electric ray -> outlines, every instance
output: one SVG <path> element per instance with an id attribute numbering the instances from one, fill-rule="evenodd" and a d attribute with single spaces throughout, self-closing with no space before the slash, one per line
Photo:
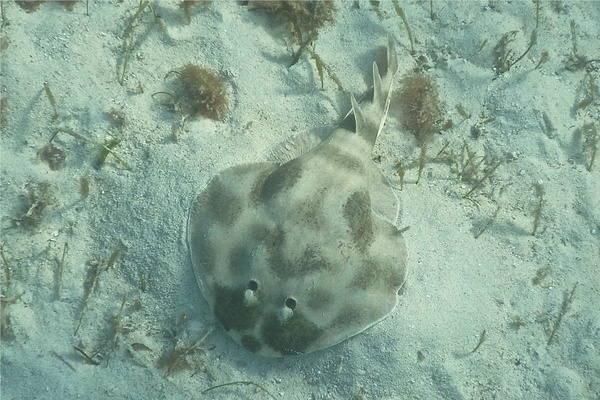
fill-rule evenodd
<path id="1" fill-rule="evenodd" d="M 200 288 L 216 316 L 233 339 L 247 349 L 263 356 L 283 356 L 307 353 L 331 346 L 361 332 L 387 316 L 395 308 L 399 289 L 404 282 L 406 258 L 404 241 L 396 225 L 400 204 L 388 182 L 371 159 L 371 152 L 386 119 L 393 79 L 397 69 L 397 57 L 394 40 L 389 37 L 387 53 L 387 71 L 383 79 L 375 62 L 373 66 L 373 88 L 358 102 L 351 96 L 352 109 L 340 124 L 318 143 L 307 147 L 308 140 L 291 142 L 281 148 L 296 152 L 284 161 L 270 161 L 231 167 L 215 176 L 193 202 L 188 221 L 188 241 L 192 262 Z"/>

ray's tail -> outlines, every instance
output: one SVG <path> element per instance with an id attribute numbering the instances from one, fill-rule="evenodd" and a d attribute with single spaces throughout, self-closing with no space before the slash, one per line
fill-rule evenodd
<path id="1" fill-rule="evenodd" d="M 387 59 L 387 71 L 384 77 L 381 77 L 377 64 L 373 62 L 373 87 L 363 96 L 359 103 L 351 94 L 352 109 L 343 120 L 339 127 L 345 129 L 355 132 L 362 137 L 373 146 L 383 127 L 388 113 L 393 80 L 398 68 L 398 63 L 395 40 L 391 35 L 388 36 Z"/>

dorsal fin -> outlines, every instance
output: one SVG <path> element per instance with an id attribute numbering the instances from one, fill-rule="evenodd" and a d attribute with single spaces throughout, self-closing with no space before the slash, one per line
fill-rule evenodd
<path id="1" fill-rule="evenodd" d="M 388 112 L 393 80 L 398 67 L 398 63 L 396 49 L 396 45 L 393 38 L 390 34 L 388 37 L 387 58 L 387 70 L 386 75 L 382 78 L 376 63 L 373 63 L 373 87 L 363 96 L 359 103 L 352 97 L 352 109 L 346 116 L 338 127 L 358 133 L 367 141 L 373 145 L 382 129 Z"/>

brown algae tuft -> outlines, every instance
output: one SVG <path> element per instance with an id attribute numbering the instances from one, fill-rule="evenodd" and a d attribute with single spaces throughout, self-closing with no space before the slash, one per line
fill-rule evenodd
<path id="1" fill-rule="evenodd" d="M 173 92 L 158 92 L 151 95 L 154 97 L 158 95 L 166 96 L 170 99 L 162 104 L 168 104 L 171 109 L 183 117 L 183 122 L 190 117 L 198 115 L 220 121 L 224 120 L 229 109 L 229 104 L 226 84 L 213 72 L 205 68 L 189 63 L 177 70 L 170 71 L 165 78 L 165 79 L 174 74 L 177 78 L 172 87 Z"/>
<path id="2" fill-rule="evenodd" d="M 41 149 L 38 154 L 41 160 L 48 164 L 49 168 L 53 171 L 61 170 L 64 166 L 66 158 L 66 153 L 61 149 L 57 147 L 50 143 L 49 143 Z"/>
<path id="3" fill-rule="evenodd" d="M 404 127 L 413 133 L 421 145 L 427 142 L 433 134 L 442 130 L 441 124 L 444 116 L 438 93 L 437 86 L 433 78 L 422 74 L 413 72 L 402 78 L 398 92 L 401 120 Z"/>
<path id="4" fill-rule="evenodd" d="M 56 202 L 52 188 L 48 182 L 43 182 L 38 184 L 31 183 L 26 185 L 26 192 L 21 196 L 22 204 L 22 211 L 15 220 L 17 226 L 23 227 L 24 229 L 32 231 L 38 227 L 44 217 L 50 209 L 52 209 Z"/>
<path id="5" fill-rule="evenodd" d="M 189 108 L 189 114 L 194 115 L 198 114 L 216 120 L 224 120 L 229 108 L 226 85 L 222 81 L 216 74 L 205 68 L 190 63 L 183 66 L 180 71 L 181 78 L 184 88 L 183 96 L 180 97 L 183 106 Z"/>
<path id="6" fill-rule="evenodd" d="M 322 1 L 274 1 L 270 0 L 264 1 L 255 0 L 249 2 L 250 9 L 261 9 L 271 15 L 277 20 L 282 22 L 288 37 L 297 44 L 303 47 L 317 38 L 320 29 L 328 24 L 333 22 L 335 13 L 337 10 L 334 2 L 330 0 Z"/>

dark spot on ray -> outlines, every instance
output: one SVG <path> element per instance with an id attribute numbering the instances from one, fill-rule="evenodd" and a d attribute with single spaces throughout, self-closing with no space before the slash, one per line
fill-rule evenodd
<path id="1" fill-rule="evenodd" d="M 343 215 L 347 222 L 350 229 L 350 234 L 354 242 L 358 248 L 364 251 L 374 241 L 374 236 L 370 196 L 366 190 L 357 191 L 350 195 L 343 207 Z"/>
<path id="2" fill-rule="evenodd" d="M 347 327 L 356 325 L 360 322 L 366 318 L 360 316 L 355 309 L 351 308 L 347 308 L 342 310 L 331 322 L 331 327 Z"/>
<path id="3" fill-rule="evenodd" d="M 209 184 L 203 194 L 199 197 L 207 209 L 211 217 L 215 219 L 218 222 L 226 226 L 231 226 L 236 220 L 242 212 L 243 203 L 229 188 L 219 177 L 215 177 Z"/>
<path id="4" fill-rule="evenodd" d="M 241 339 L 241 343 L 243 347 L 250 351 L 254 353 L 258 352 L 262 347 L 262 345 L 257 339 L 253 337 L 248 335 L 244 335 Z"/>
<path id="5" fill-rule="evenodd" d="M 292 218 L 315 230 L 321 230 L 325 222 L 325 218 L 323 214 L 323 207 L 324 193 L 315 193 L 311 200 L 298 203 L 296 204 L 293 210 Z"/>
<path id="6" fill-rule="evenodd" d="M 323 146 L 320 153 L 327 161 L 335 164 L 338 168 L 347 170 L 355 173 L 360 175 L 364 174 L 364 165 L 362 161 L 352 155 L 342 151 L 341 149 L 334 145 L 330 145 L 326 146 Z"/>
<path id="7" fill-rule="evenodd" d="M 390 288 L 392 291 L 398 288 L 402 283 L 404 278 L 399 267 L 396 269 L 377 261 L 373 259 L 368 259 L 363 262 L 363 266 L 353 278 L 350 284 L 351 289 L 349 290 L 356 289 L 367 290 L 374 286 L 381 288 Z"/>
<path id="8" fill-rule="evenodd" d="M 365 290 L 369 288 L 378 283 L 382 277 L 382 272 L 378 265 L 372 262 L 363 262 L 363 268 L 359 269 L 358 271 L 351 281 L 350 286 L 354 289 L 358 289 Z"/>
<path id="9" fill-rule="evenodd" d="M 276 169 L 275 167 L 270 169 L 261 171 L 260 173 L 254 181 L 251 186 L 249 197 L 252 204 L 257 205 L 261 199 L 261 191 L 264 185 L 266 178 Z"/>
<path id="10" fill-rule="evenodd" d="M 271 252 L 269 260 L 269 266 L 272 273 L 282 280 L 287 280 L 302 277 L 315 272 L 323 270 L 331 270 L 332 266 L 324 256 L 317 249 L 307 248 L 299 258 L 295 260 L 290 260 L 284 256 L 282 249 L 280 247 L 278 250 Z"/>
<path id="11" fill-rule="evenodd" d="M 274 226 L 272 227 L 265 225 L 256 224 L 251 227 L 251 236 L 255 242 L 260 244 L 264 246 L 271 254 L 275 252 L 281 252 L 285 242 L 285 234 L 283 230 L 278 226 Z"/>
<path id="12" fill-rule="evenodd" d="M 214 287 L 215 299 L 214 312 L 216 317 L 222 324 L 227 331 L 234 330 L 242 332 L 253 327 L 257 322 L 261 314 L 259 303 L 254 303 L 247 306 L 244 302 L 244 298 L 245 286 L 240 286 L 234 289 L 217 285 Z"/>
<path id="13" fill-rule="evenodd" d="M 300 258 L 294 262 L 292 268 L 295 272 L 294 276 L 302 276 L 323 270 L 331 270 L 332 266 L 319 250 L 310 247 L 305 250 Z"/>
<path id="14" fill-rule="evenodd" d="M 319 338 L 323 334 L 323 330 L 319 328 L 315 324 L 304 317 L 302 313 L 295 311 L 293 315 L 287 320 L 283 322 L 274 314 L 270 315 L 266 318 L 262 328 L 262 339 L 265 344 L 284 355 L 294 355 L 303 354 L 307 348 Z"/>
<path id="15" fill-rule="evenodd" d="M 291 188 L 300 178 L 303 167 L 303 162 L 299 159 L 294 159 L 275 169 L 264 181 L 261 190 L 260 195 L 261 201 L 268 201 L 282 191 Z"/>
<path id="16" fill-rule="evenodd" d="M 316 312 L 325 310 L 333 299 L 333 295 L 330 291 L 322 290 L 315 288 L 308 293 L 307 300 L 305 305 L 312 311 Z"/>
<path id="17" fill-rule="evenodd" d="M 285 237 L 284 231 L 279 227 L 272 228 L 264 225 L 256 225 L 252 227 L 251 232 L 252 237 L 260 244 L 264 247 L 268 254 L 269 268 L 275 275 L 281 278 L 289 276 L 289 271 L 286 270 L 289 268 L 289 262 L 284 255 Z"/>
<path id="18" fill-rule="evenodd" d="M 244 273 L 248 270 L 251 257 L 251 250 L 244 246 L 240 246 L 233 249 L 229 255 L 229 270 L 233 276 L 238 276 Z"/>

